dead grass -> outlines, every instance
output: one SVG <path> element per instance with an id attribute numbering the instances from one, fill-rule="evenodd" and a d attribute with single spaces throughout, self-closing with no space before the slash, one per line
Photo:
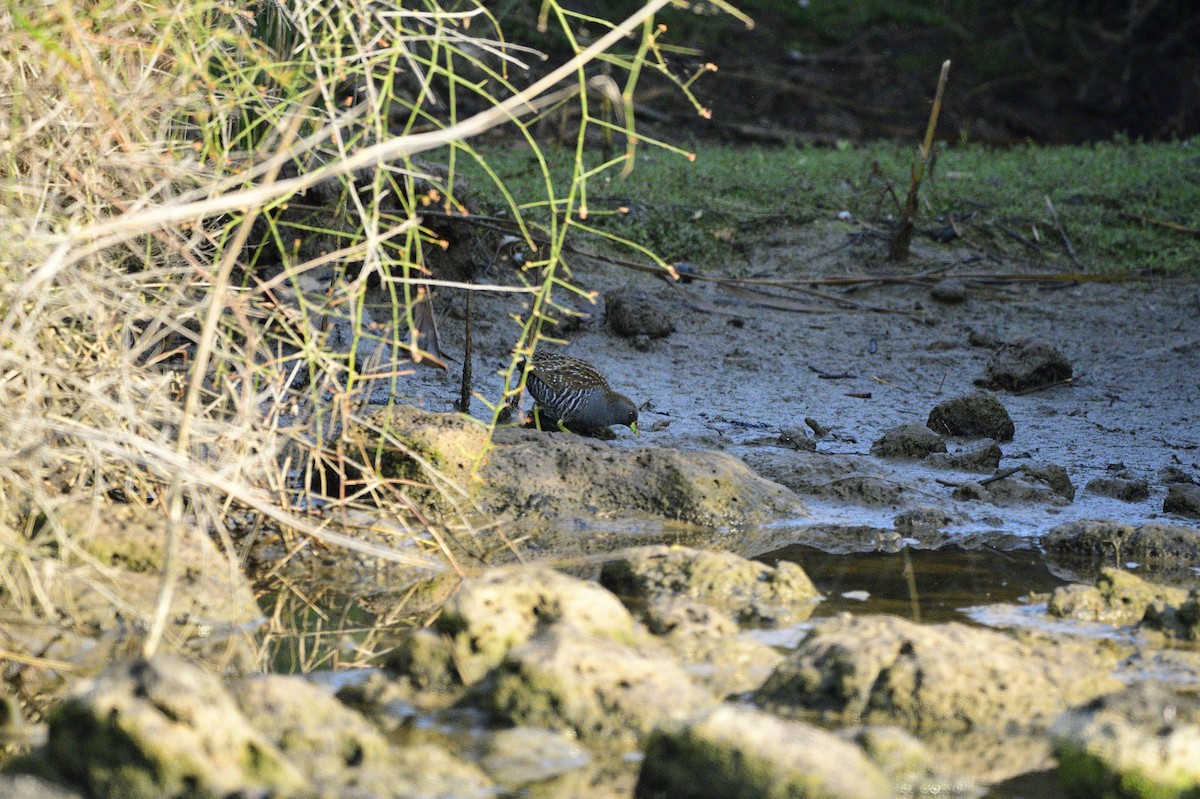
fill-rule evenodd
<path id="1" fill-rule="evenodd" d="M 587 152 L 588 132 L 599 124 L 629 136 L 633 120 L 620 114 L 640 68 L 654 69 L 659 31 L 644 21 L 667 0 L 655 0 L 620 25 L 588 19 L 604 35 L 537 81 L 525 69 L 537 52 L 506 41 L 483 4 L 447 10 L 436 5 L 263 1 L 256 9 L 211 0 L 179 4 L 92 0 L 85 3 L 9 3 L 0 16 L 0 176 L 0 571 L 5 612 L 60 624 L 40 587 L 50 564 L 84 557 L 53 521 L 68 504 L 142 503 L 170 516 L 173 537 L 186 525 L 219 538 L 234 568 L 242 567 L 246 530 L 274 538 L 290 555 L 316 544 L 434 574 L 456 566 L 447 531 L 423 515 L 404 486 L 383 481 L 371 468 L 371 453 L 350 448 L 341 431 L 361 425 L 368 402 L 411 373 L 414 358 L 432 356 L 415 306 L 437 278 L 428 265 L 444 242 L 420 217 L 423 207 L 461 214 L 459 163 L 486 164 L 469 139 L 495 125 L 514 124 L 538 152 L 531 125 L 550 108 L 576 104 L 578 167 L 565 183 L 556 183 L 542 160 L 549 216 L 536 226 L 545 259 L 529 264 L 519 285 L 496 288 L 529 294 L 529 313 L 507 374 L 510 392 L 520 383 L 515 364 L 541 340 L 541 321 L 573 287 L 559 269 L 559 255 L 570 226 L 585 216 L 587 179 L 625 163 L 626 153 L 598 165 Z M 173 576 L 169 555 L 156 613 L 133 620 L 151 654 L 165 633 Z M 395 303 L 389 318 L 368 320 L 360 311 L 369 280 L 390 288 Z M 394 526 L 386 536 L 362 536 L 361 515 L 383 509 Z M 629 83 L 593 79 L 581 70 L 599 56 Z M 287 206 L 325 197 L 315 223 L 298 222 Z M 580 19 L 551 1 L 546 22 L 570 32 Z M 515 202 L 509 203 L 525 237 L 534 231 Z M 452 493 L 453 486 L 429 469 L 423 479 Z M 458 534 L 470 536 L 471 508 L 463 507 Z M 504 396 L 484 398 L 498 415 Z"/>

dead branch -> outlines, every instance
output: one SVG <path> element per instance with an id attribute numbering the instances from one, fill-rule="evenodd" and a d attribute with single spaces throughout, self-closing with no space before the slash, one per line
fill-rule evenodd
<path id="1" fill-rule="evenodd" d="M 921 146 L 918 159 L 913 162 L 910 177 L 910 187 L 906 200 L 904 214 L 889 247 L 889 260 L 896 261 L 907 259 L 914 227 L 914 222 L 917 214 L 919 189 L 927 166 L 931 159 L 934 135 L 950 66 L 950 60 L 943 62 L 924 140 Z"/>

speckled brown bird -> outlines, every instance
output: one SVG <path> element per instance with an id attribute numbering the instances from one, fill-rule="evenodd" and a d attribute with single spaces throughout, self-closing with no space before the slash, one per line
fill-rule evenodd
<path id="1" fill-rule="evenodd" d="M 592 430 L 617 425 L 627 425 L 637 434 L 638 408 L 629 398 L 612 390 L 605 379 L 594 366 L 580 359 L 557 353 L 538 352 L 533 356 L 526 380 L 526 386 L 536 403 L 538 413 L 561 427 L 572 426 L 579 429 Z M 523 361 L 520 368 L 526 368 Z"/>

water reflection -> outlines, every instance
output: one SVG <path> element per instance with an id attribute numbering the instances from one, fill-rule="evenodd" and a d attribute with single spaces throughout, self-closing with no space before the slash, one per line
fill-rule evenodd
<path id="1" fill-rule="evenodd" d="M 794 562 L 802 567 L 825 597 L 813 616 L 820 617 L 842 613 L 887 613 L 922 622 L 970 621 L 962 611 L 973 606 L 996 603 L 1013 603 L 1032 592 L 1049 592 L 1066 582 L 1050 573 L 1040 552 L 1033 549 L 1006 551 L 985 548 L 968 550 L 952 547 L 935 550 L 904 549 L 895 553 L 830 554 L 805 546 L 793 545 L 761 555 L 758 559 L 772 565 L 783 559 Z"/>

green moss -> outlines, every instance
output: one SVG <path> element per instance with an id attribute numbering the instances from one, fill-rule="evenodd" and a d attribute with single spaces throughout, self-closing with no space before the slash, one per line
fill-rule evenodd
<path id="1" fill-rule="evenodd" d="M 798 769 L 785 769 L 768 758 L 755 756 L 749 748 L 734 746 L 725 741 L 714 742 L 701 735 L 688 731 L 678 735 L 657 730 L 650 736 L 638 785 L 637 795 L 693 795 L 680 792 L 682 786 L 695 784 L 696 775 L 704 774 L 704 795 L 726 797 L 730 799 L 772 799 L 776 797 L 827 797 L 841 794 L 830 787 L 823 775 Z"/>
<path id="2" fill-rule="evenodd" d="M 1131 769 L 1118 773 L 1113 771 L 1112 765 L 1102 758 L 1073 746 L 1059 746 L 1059 779 L 1070 795 L 1096 797 L 1096 799 L 1195 799 L 1200 796 L 1200 787 L 1187 775 L 1164 773 L 1149 774 L 1137 769 Z"/>
<path id="3" fill-rule="evenodd" d="M 1023 268 L 1032 259 L 1051 269 L 1076 272 L 1045 203 L 1049 196 L 1086 271 L 1097 273 L 1200 274 L 1200 238 L 1164 226 L 1200 227 L 1200 196 L 1193 179 L 1200 156 L 1200 138 L 1182 142 L 1147 144 L 1119 140 L 1093 145 L 1058 147 L 1020 146 L 1003 151 L 975 145 L 941 147 L 930 180 L 923 187 L 918 230 L 942 226 L 949 216 L 980 245 Z M 648 247 L 669 263 L 687 259 L 725 276 L 748 272 L 753 259 L 747 256 L 781 228 L 802 229 L 813 220 L 834 220 L 843 209 L 859 220 L 872 220 L 881 207 L 883 223 L 896 215 L 895 203 L 872 171 L 875 163 L 903 198 L 916 143 L 885 143 L 840 148 L 699 146 L 694 163 L 665 151 L 640 148 L 635 169 L 627 179 L 607 172 L 588 184 L 589 225 Z M 486 153 L 520 202 L 533 202 L 544 193 L 544 182 L 527 150 L 509 147 Z M 549 151 L 556 184 L 565 186 L 574 151 Z M 574 241 L 595 247 L 606 243 L 581 231 Z M 1040 255 L 1033 255 L 1012 233 L 1039 244 Z M 920 246 L 933 250 L 962 243 L 937 244 L 919 237 Z M 477 210 L 492 214 L 505 209 L 495 204 Z M 471 175 L 483 187 L 486 177 Z"/>
<path id="4" fill-rule="evenodd" d="M 500 669 L 489 698 L 490 705 L 506 718 L 516 724 L 545 727 L 549 729 L 563 729 L 565 725 L 561 702 L 570 690 L 551 670 L 522 668 L 514 664 L 506 664 Z M 590 729 L 576 729 L 577 734 L 586 735 Z"/>
<path id="5" fill-rule="evenodd" d="M 160 539 L 147 537 L 140 540 L 127 535 L 105 535 L 82 539 L 83 549 L 106 566 L 120 567 L 134 573 L 159 573 L 162 569 L 163 552 Z"/>
<path id="6" fill-rule="evenodd" d="M 407 677 L 419 690 L 450 691 L 462 685 L 455 667 L 454 647 L 450 638 L 428 629 L 418 629 L 409 635 L 387 660 L 388 671 Z"/>

